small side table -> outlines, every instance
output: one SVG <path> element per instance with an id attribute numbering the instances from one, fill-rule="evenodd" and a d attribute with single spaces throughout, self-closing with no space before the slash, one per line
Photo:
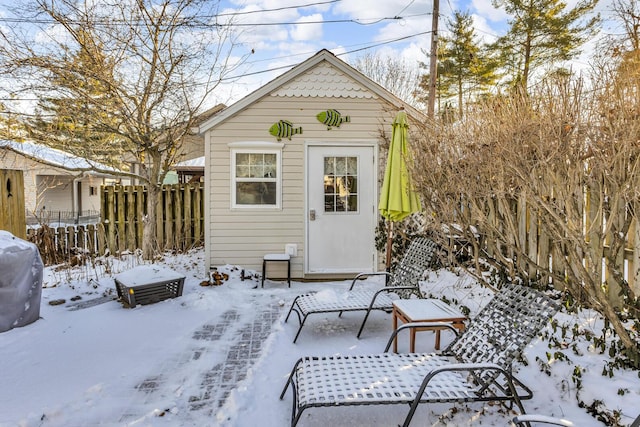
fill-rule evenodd
<path id="1" fill-rule="evenodd" d="M 268 262 L 287 262 L 287 278 L 288 288 L 291 284 L 290 279 L 290 255 L 285 253 L 280 254 L 267 254 L 263 256 L 262 272 L 261 287 L 264 287 L 264 282 L 266 274 L 266 266 Z"/>
<path id="2" fill-rule="evenodd" d="M 393 309 L 392 313 L 393 325 L 393 330 L 397 329 L 399 320 L 404 323 L 417 322 L 448 322 L 461 331 L 465 329 L 464 321 L 467 319 L 462 313 L 440 300 L 434 299 L 401 299 L 393 301 Z M 410 352 L 415 352 L 415 336 L 417 331 L 433 330 L 436 334 L 435 349 L 439 351 L 440 345 L 440 332 L 444 327 L 433 326 L 429 327 L 419 328 L 410 330 Z M 397 352 L 397 335 L 394 341 L 394 352 Z"/>

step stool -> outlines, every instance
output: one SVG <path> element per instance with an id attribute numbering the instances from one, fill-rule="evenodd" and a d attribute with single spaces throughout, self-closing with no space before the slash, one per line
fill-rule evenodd
<path id="1" fill-rule="evenodd" d="M 261 287 L 264 287 L 264 282 L 266 274 L 266 264 L 269 262 L 287 262 L 287 276 L 288 288 L 291 284 L 290 279 L 290 255 L 285 253 L 279 254 L 268 254 L 264 255 L 263 259 L 262 270 L 262 278 Z"/>

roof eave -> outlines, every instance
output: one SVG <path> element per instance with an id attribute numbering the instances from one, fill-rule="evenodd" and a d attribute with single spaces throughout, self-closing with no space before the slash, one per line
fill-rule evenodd
<path id="1" fill-rule="evenodd" d="M 299 76 L 323 61 L 328 62 L 397 108 L 403 108 L 411 116 L 419 120 L 423 120 L 427 117 L 421 112 L 399 98 L 343 61 L 339 59 L 327 49 L 323 49 L 311 57 L 256 90 L 204 122 L 198 128 L 198 133 L 203 134 L 220 123 L 224 121 L 238 113 L 281 86 L 285 83 Z"/>

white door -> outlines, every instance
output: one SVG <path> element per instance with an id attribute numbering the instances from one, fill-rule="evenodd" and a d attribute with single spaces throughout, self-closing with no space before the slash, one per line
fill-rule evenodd
<path id="1" fill-rule="evenodd" d="M 374 146 L 327 146 L 314 145 L 308 146 L 307 159 L 307 233 L 306 256 L 307 273 L 351 273 L 375 271 L 376 254 L 375 249 L 376 194 L 375 155 Z"/>

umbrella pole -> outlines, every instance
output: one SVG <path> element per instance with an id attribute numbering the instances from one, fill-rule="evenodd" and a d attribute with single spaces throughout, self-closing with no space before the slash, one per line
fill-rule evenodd
<path id="1" fill-rule="evenodd" d="M 388 229 L 387 241 L 386 254 L 386 272 L 390 272 L 391 268 L 392 248 L 393 225 L 393 221 L 389 220 Z M 388 275 L 387 277 L 386 284 L 388 281 Z"/>

